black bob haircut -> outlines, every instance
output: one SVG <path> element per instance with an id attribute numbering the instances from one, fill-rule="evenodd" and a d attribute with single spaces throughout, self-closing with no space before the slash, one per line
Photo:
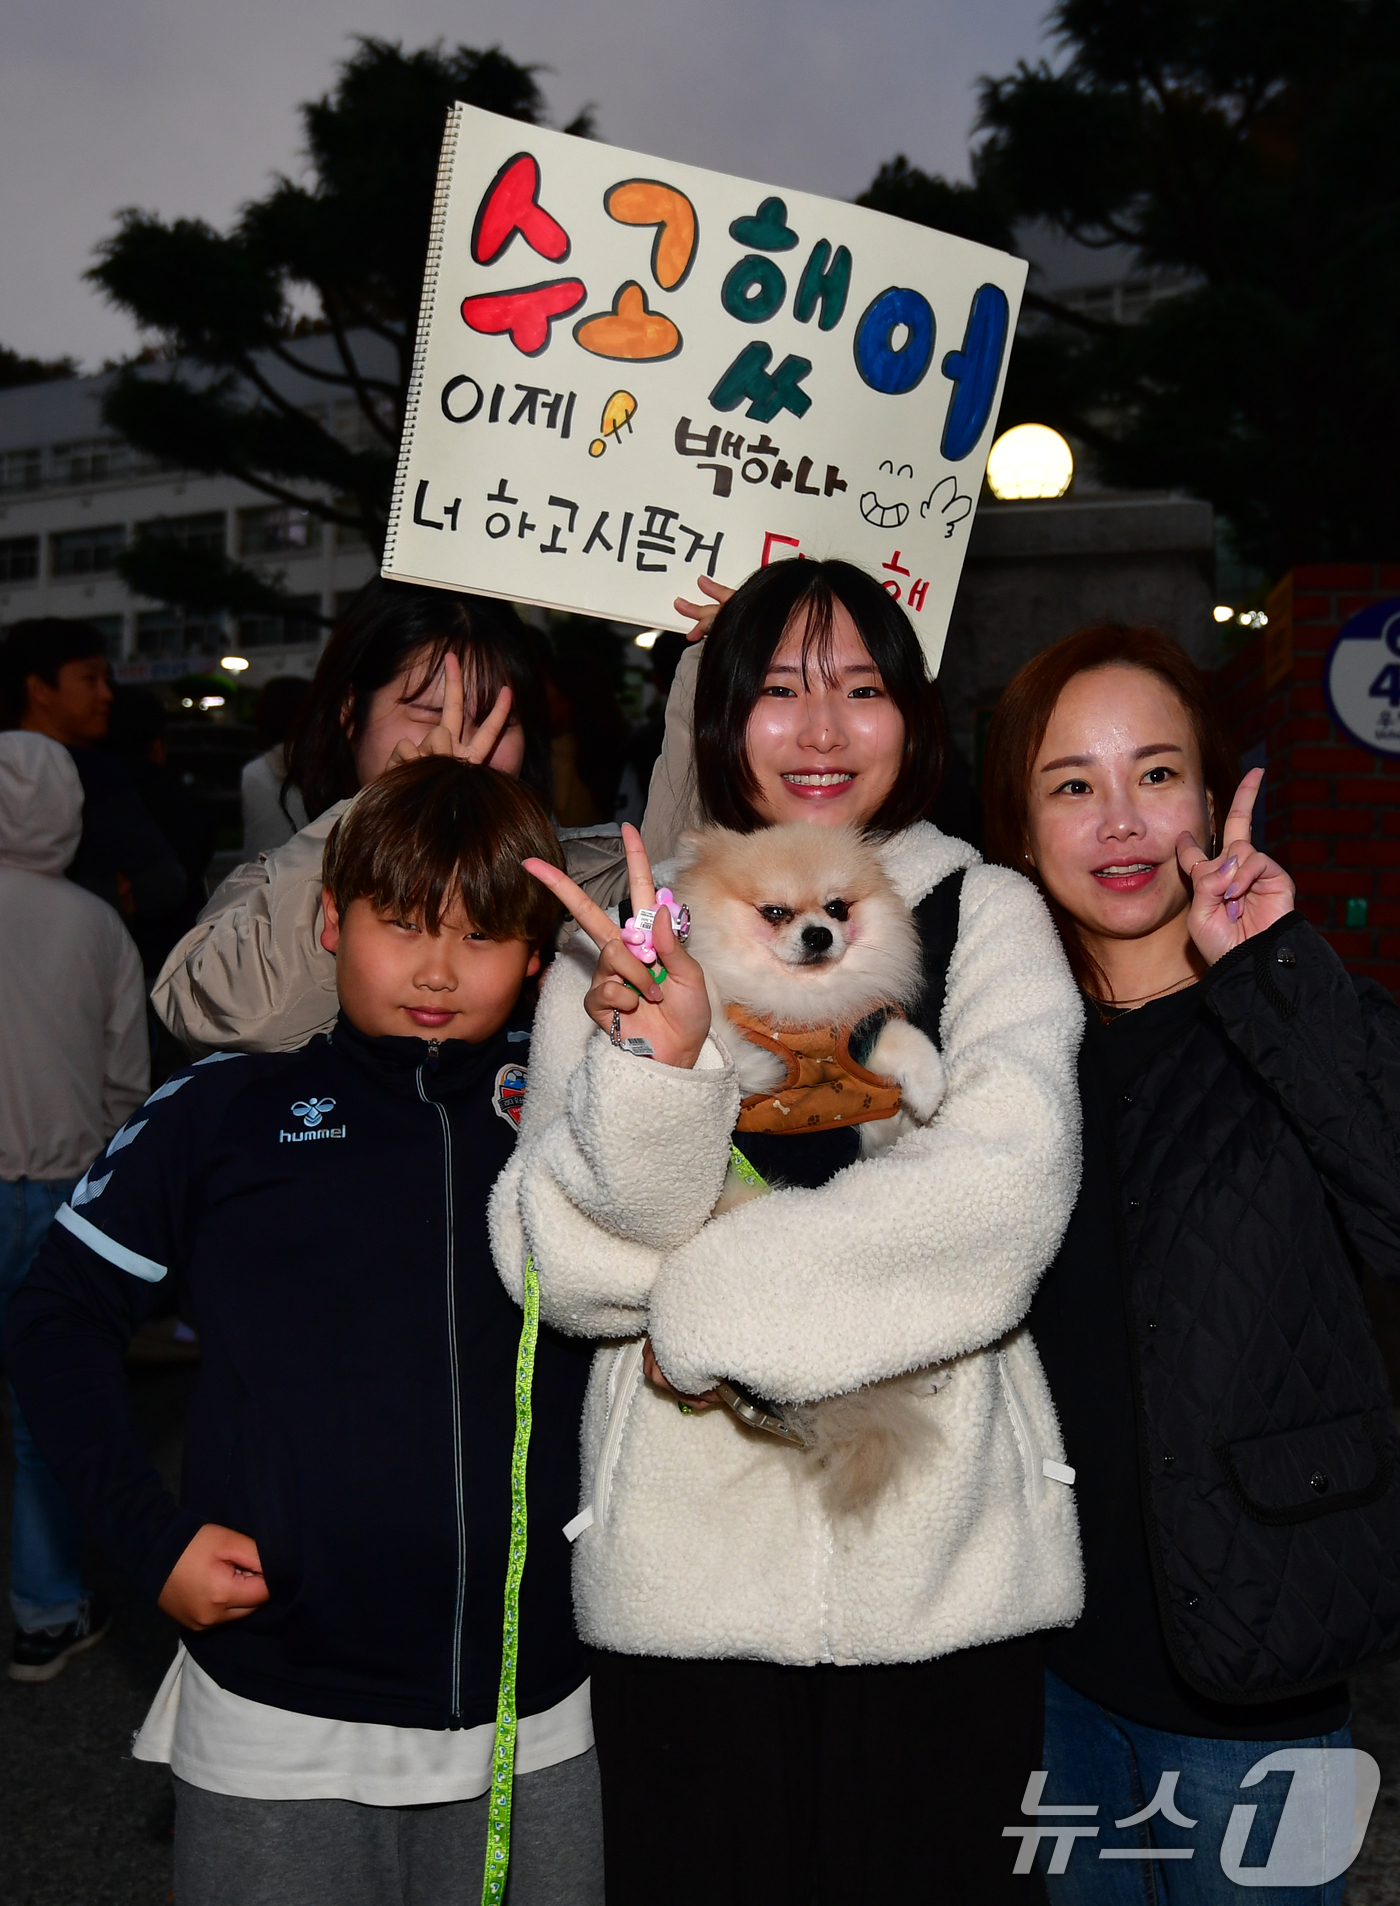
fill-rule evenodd
<path id="1" fill-rule="evenodd" d="M 27 679 L 34 675 L 56 689 L 60 669 L 70 662 L 107 654 L 103 634 L 89 621 L 56 617 L 22 619 L 11 626 L 0 650 L 0 692 L 11 720 L 17 723 L 23 716 L 27 699 Z"/>
<path id="2" fill-rule="evenodd" d="M 521 721 L 526 748 L 520 779 L 551 806 L 552 784 L 543 644 L 505 602 L 374 577 L 364 586 L 337 622 L 287 742 L 287 782 L 300 789 L 309 819 L 360 788 L 353 745 L 365 722 L 374 693 L 394 680 L 418 657 L 430 679 L 450 651 L 462 664 L 471 719 L 482 721 L 504 685 L 512 689 L 512 718 Z"/>
<path id="3" fill-rule="evenodd" d="M 843 607 L 849 614 L 905 726 L 903 762 L 888 798 L 865 825 L 868 833 L 886 837 L 928 816 L 942 782 L 945 748 L 941 703 L 917 637 L 903 610 L 879 583 L 848 561 L 793 558 L 756 570 L 719 610 L 703 646 L 696 691 L 694 733 L 697 791 L 706 819 L 739 832 L 752 832 L 765 824 L 755 805 L 759 791 L 747 756 L 747 728 L 773 658 L 788 628 L 806 616 L 801 663 L 828 680 L 836 608 Z"/>

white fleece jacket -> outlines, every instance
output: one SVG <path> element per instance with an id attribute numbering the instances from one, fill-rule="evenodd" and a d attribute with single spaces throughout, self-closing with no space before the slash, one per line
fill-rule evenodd
<path id="1" fill-rule="evenodd" d="M 617 1051 L 582 1010 L 596 955 L 582 935 L 557 959 L 541 993 L 520 1142 L 490 1201 L 493 1249 L 503 1281 L 519 1300 L 527 1254 L 535 1257 L 544 1320 L 571 1334 L 600 1337 L 583 1424 L 583 1503 L 594 1515 L 575 1545 L 575 1601 L 583 1637 L 613 1651 L 686 1657 L 746 1657 L 798 1664 L 912 1661 L 1070 1621 L 1080 1612 L 1082 1579 L 1071 1487 L 1045 1476 L 1043 1462 L 1064 1463 L 1058 1424 L 1035 1348 L 1021 1325 L 1038 1279 L 1055 1255 L 1078 1188 L 1079 1119 L 1074 1066 L 1081 1021 L 1074 985 L 1043 901 L 1020 875 L 981 864 L 974 850 L 921 823 L 884 850 L 892 880 L 911 906 L 957 868 L 967 867 L 940 1031 L 949 1089 L 935 1120 L 882 1155 L 855 1163 L 819 1189 L 783 1189 L 713 1220 L 741 1095 L 731 1065 L 712 1040 L 690 1073 Z M 649 1331 L 660 1365 L 677 1389 L 698 1394 L 722 1377 L 779 1402 L 811 1400 L 933 1365 L 943 1366 L 936 1392 L 920 1398 L 938 1432 L 929 1455 L 864 1518 L 830 1519 L 806 1455 L 743 1426 L 725 1409 L 688 1416 L 643 1379 L 640 1338 Z"/>

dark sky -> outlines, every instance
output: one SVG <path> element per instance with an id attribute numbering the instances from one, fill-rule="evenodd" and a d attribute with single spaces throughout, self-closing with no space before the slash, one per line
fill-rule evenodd
<path id="1" fill-rule="evenodd" d="M 557 121 L 594 101 L 602 138 L 640 150 L 847 199 L 864 187 L 882 160 L 901 150 L 926 168 L 964 177 L 976 79 L 1044 51 L 1040 25 L 1048 0 L 706 0 L 692 8 L 673 0 L 395 0 L 103 0 L 9 0 L 0 90 L 0 343 L 41 355 L 72 354 L 91 366 L 134 345 L 133 331 L 80 281 L 93 247 L 125 204 L 223 223 L 277 171 L 298 167 L 296 103 L 326 90 L 353 34 L 370 32 L 417 46 L 439 38 L 481 46 L 498 42 L 515 58 L 552 67 L 544 82 Z"/>

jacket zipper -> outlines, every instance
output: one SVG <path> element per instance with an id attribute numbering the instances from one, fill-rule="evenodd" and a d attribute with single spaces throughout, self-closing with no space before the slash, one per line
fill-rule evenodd
<path id="1" fill-rule="evenodd" d="M 997 1364 L 1002 1389 L 1024 1466 L 1028 1499 L 1033 1507 L 1042 1501 L 1045 1491 L 1041 1449 L 1031 1419 L 1010 1372 L 1007 1352 L 1004 1346 L 997 1349 Z"/>
<path id="2" fill-rule="evenodd" d="M 1118 1257 L 1119 1285 L 1123 1304 L 1138 1453 L 1138 1499 L 1163 1640 L 1171 1665 L 1193 1690 L 1219 1700 L 1219 1691 L 1200 1682 L 1183 1658 L 1176 1626 L 1176 1613 L 1161 1548 L 1161 1535 L 1154 1502 L 1149 1422 L 1134 1301 L 1131 1262 L 1122 1207 L 1124 1188 L 1116 1111 L 1104 1106 L 1111 1174 L 1114 1189 L 1113 1218 Z"/>
<path id="3" fill-rule="evenodd" d="M 609 1375 L 606 1416 L 594 1477 L 593 1506 L 595 1520 L 600 1527 L 606 1522 L 610 1499 L 612 1479 L 619 1455 L 621 1437 L 638 1384 L 643 1355 L 643 1339 L 635 1339 L 619 1347 Z"/>
<path id="4" fill-rule="evenodd" d="M 445 1108 L 427 1094 L 421 1064 L 415 1074 L 419 1099 L 437 1111 L 442 1131 L 445 1185 L 447 1330 L 452 1400 L 454 1480 L 457 1524 L 457 1589 L 454 1612 L 450 1727 L 461 1726 L 461 1654 L 465 1612 L 467 1551 L 459 1352 L 455 1296 L 455 1233 L 451 1131 Z M 435 1067 L 439 1049 L 439 1041 L 429 1042 L 428 1062 Z"/>

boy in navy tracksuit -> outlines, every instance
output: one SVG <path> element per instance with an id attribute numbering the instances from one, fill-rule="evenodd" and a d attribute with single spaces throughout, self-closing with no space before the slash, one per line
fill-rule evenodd
<path id="1" fill-rule="evenodd" d="M 398 769 L 359 795 L 327 843 L 324 944 L 336 954 L 341 1015 L 333 1032 L 288 1055 L 216 1055 L 169 1079 L 115 1136 L 65 1206 L 9 1315 L 11 1373 L 38 1445 L 96 1534 L 184 1629 L 183 1644 L 135 1746 L 140 1757 L 171 1761 L 177 1790 L 176 1898 L 180 1906 L 282 1900 L 308 1906 L 479 1898 L 501 1650 L 520 1315 L 495 1276 L 487 1236 L 486 1199 L 516 1137 L 528 1050 L 528 988 L 558 920 L 557 904 L 519 865 L 530 854 L 562 864 L 544 812 L 530 791 L 494 772 L 439 757 Z M 565 1534 L 578 1502 L 578 1430 L 590 1346 L 539 1332 L 528 1470 L 529 1546 L 520 1602 L 511 1906 L 603 1897 L 586 1656 L 573 1631 Z M 180 1502 L 165 1491 L 130 1417 L 120 1357 L 156 1286 L 179 1279 L 202 1344 L 201 1380 L 187 1420 Z"/>

